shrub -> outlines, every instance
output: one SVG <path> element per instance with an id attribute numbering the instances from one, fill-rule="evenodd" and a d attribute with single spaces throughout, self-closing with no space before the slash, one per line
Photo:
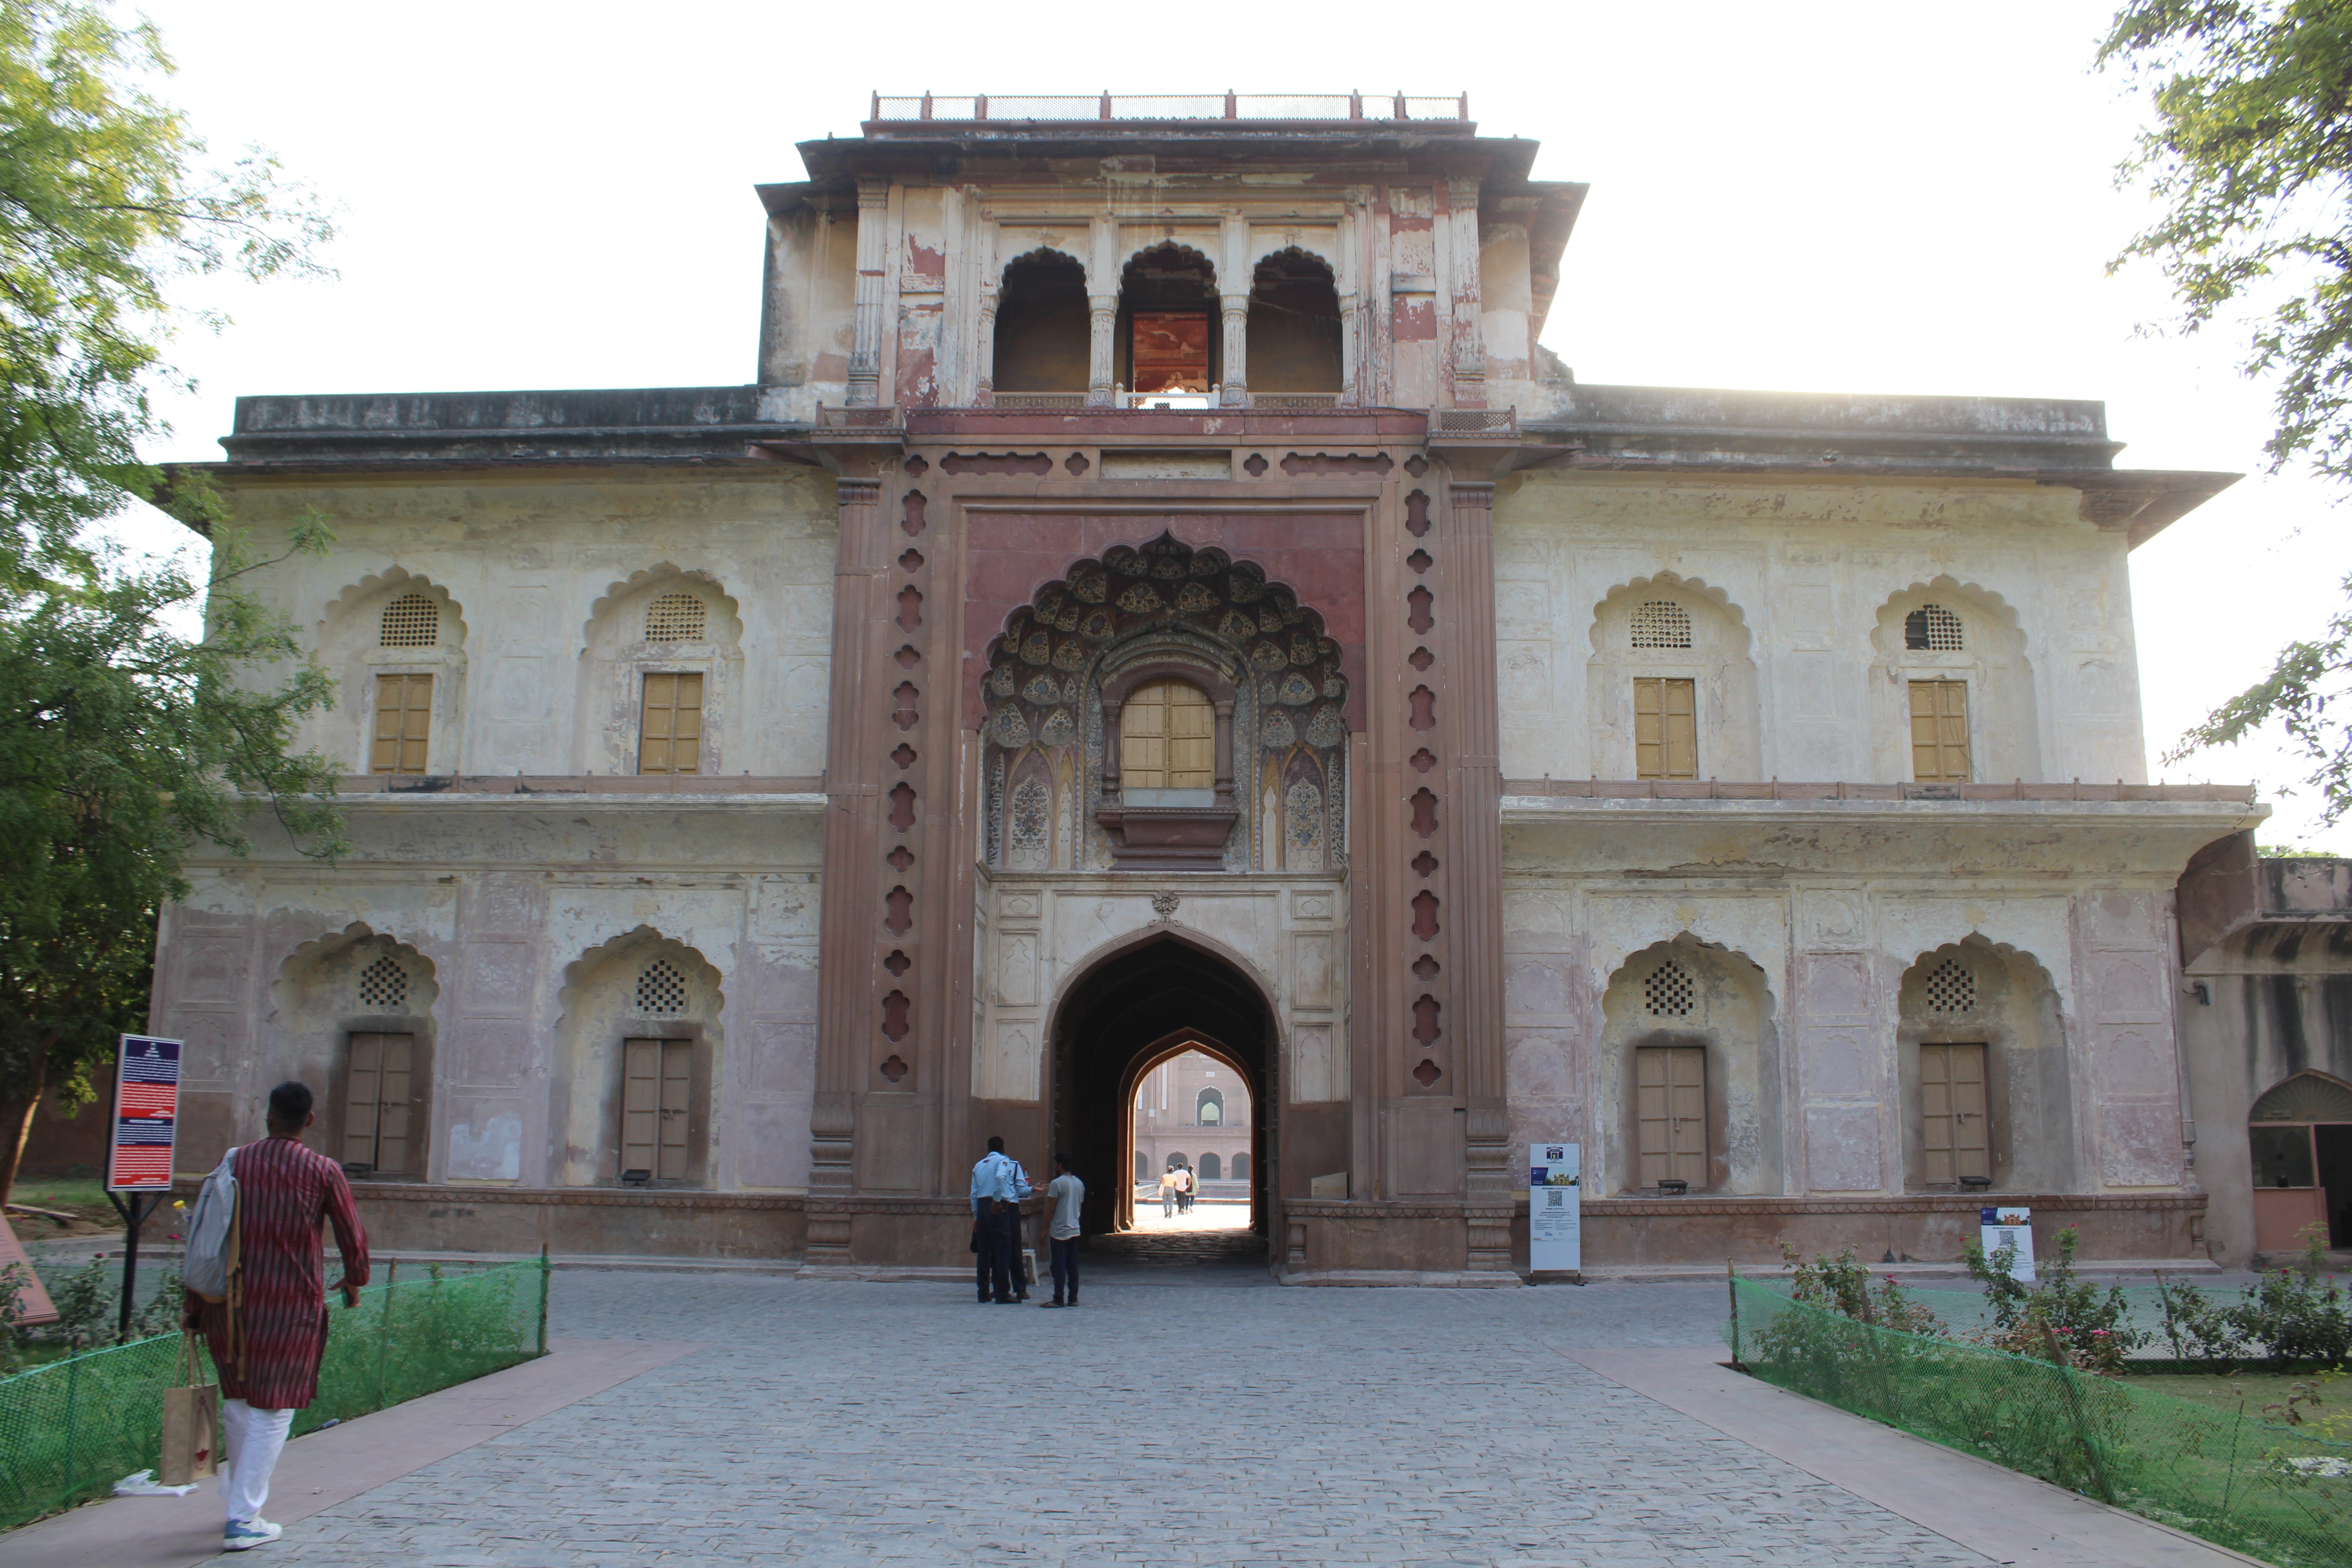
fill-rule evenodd
<path id="1" fill-rule="evenodd" d="M 2147 1343 L 2151 1335 L 2131 1325 L 2129 1302 L 2120 1286 L 2110 1286 L 2103 1297 L 2095 1284 L 2075 1278 L 2073 1260 L 2079 1247 L 2079 1234 L 2070 1226 L 2057 1235 L 2055 1257 L 2037 1262 L 2037 1280 L 2030 1286 L 2012 1277 L 2018 1252 L 2013 1242 L 1988 1257 L 1979 1241 L 1969 1241 L 1963 1251 L 1967 1271 L 1983 1287 L 1995 1320 L 1993 1328 L 1981 1337 L 1984 1342 L 2011 1353 L 2047 1360 L 2053 1338 L 2071 1363 L 2083 1370 L 2110 1374 L 2119 1370 L 2125 1358 Z"/>

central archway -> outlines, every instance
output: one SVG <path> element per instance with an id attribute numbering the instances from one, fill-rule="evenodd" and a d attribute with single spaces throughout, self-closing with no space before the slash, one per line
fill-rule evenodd
<path id="1" fill-rule="evenodd" d="M 1152 1068 L 1189 1048 L 1213 1058 L 1239 1075 L 1248 1092 L 1251 1121 L 1250 1175 L 1251 1230 L 1266 1234 L 1276 1098 L 1270 1070 L 1278 1048 L 1272 1008 L 1265 993 L 1240 964 L 1177 928 L 1158 928 L 1096 961 L 1073 981 L 1055 1007 L 1052 1026 L 1050 1103 L 1055 1146 L 1073 1154 L 1087 1184 L 1083 1226 L 1089 1235 L 1125 1230 L 1133 1226 L 1134 1101 L 1142 1079 Z"/>

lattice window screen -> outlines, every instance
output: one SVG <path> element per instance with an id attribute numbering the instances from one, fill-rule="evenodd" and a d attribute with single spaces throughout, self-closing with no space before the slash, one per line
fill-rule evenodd
<path id="1" fill-rule="evenodd" d="M 1690 649 L 1693 646 L 1692 620 L 1685 607 L 1668 601 L 1651 601 L 1636 607 L 1631 618 L 1631 647 L 1637 648 Z"/>
<path id="2" fill-rule="evenodd" d="M 667 1016 L 678 1014 L 684 1010 L 687 994 L 686 982 L 681 973 L 667 960 L 657 958 L 649 963 L 641 973 L 635 990 L 637 1011 L 645 1016 Z"/>
<path id="3" fill-rule="evenodd" d="M 1906 619 L 1906 649 L 1942 652 L 1964 652 L 1963 623 L 1958 615 L 1938 605 L 1928 605 L 1910 613 Z"/>
<path id="4" fill-rule="evenodd" d="M 663 595 L 653 601 L 646 612 L 646 640 L 652 642 L 701 641 L 706 638 L 708 610 L 704 602 L 691 594 L 680 592 Z"/>
<path id="5" fill-rule="evenodd" d="M 1653 972 L 1644 983 L 1643 993 L 1646 1010 L 1654 1016 L 1685 1016 L 1690 1013 L 1694 1005 L 1695 988 L 1692 973 L 1676 963 L 1669 960 Z"/>
<path id="6" fill-rule="evenodd" d="M 392 1012 L 404 1005 L 407 977 L 394 959 L 387 954 L 380 956 L 363 969 L 359 979 L 359 997 L 363 1007 L 377 1012 Z"/>
<path id="7" fill-rule="evenodd" d="M 1977 1003 L 1977 988 L 1972 972 L 1955 959 L 1947 958 L 1930 973 L 1925 984 L 1928 1012 L 1940 1015 L 1958 1015 L 1973 1011 Z"/>
<path id="8" fill-rule="evenodd" d="M 386 647 L 414 647 L 436 646 L 440 639 L 438 607 L 422 594 L 412 593 L 397 598 L 384 607 L 380 625 L 380 645 Z"/>

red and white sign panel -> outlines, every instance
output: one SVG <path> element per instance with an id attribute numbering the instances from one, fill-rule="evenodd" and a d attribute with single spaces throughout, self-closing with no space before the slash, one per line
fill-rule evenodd
<path id="1" fill-rule="evenodd" d="M 107 1184 L 110 1191 L 167 1191 L 171 1186 L 183 1041 L 125 1035 L 121 1038 L 114 1119 Z"/>

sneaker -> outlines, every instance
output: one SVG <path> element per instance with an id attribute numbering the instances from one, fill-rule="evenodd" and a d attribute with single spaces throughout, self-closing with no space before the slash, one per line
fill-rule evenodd
<path id="1" fill-rule="evenodd" d="M 281 1536 L 283 1527 L 257 1517 L 249 1521 L 227 1522 L 225 1529 L 223 1549 L 231 1552 L 242 1552 L 278 1539 Z"/>

